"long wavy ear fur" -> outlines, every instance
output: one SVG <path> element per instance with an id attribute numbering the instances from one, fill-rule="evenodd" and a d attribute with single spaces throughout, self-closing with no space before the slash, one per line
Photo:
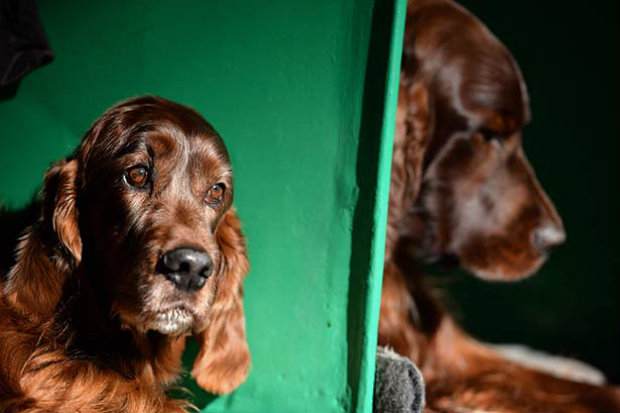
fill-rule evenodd
<path id="1" fill-rule="evenodd" d="M 409 82 L 401 80 L 401 86 L 399 91 L 396 122 L 394 138 L 394 146 L 391 176 L 387 233 L 386 242 L 386 262 L 390 258 L 397 240 L 401 236 L 399 232 L 402 222 L 408 211 L 414 204 L 420 191 L 426 150 L 429 144 L 434 122 L 430 102 L 430 95 L 427 87 L 422 81 L 413 81 Z"/>
<path id="2" fill-rule="evenodd" d="M 69 161 L 65 160 L 57 163 L 46 173 L 45 183 L 43 192 L 44 208 L 44 219 L 47 221 L 51 220 L 52 227 L 62 246 L 69 254 L 68 258 L 73 261 L 74 265 L 81 261 L 82 245 L 78 224 L 78 211 L 76 205 L 77 189 L 76 191 L 77 170 L 78 168 L 77 161 L 74 159 Z"/>
<path id="3" fill-rule="evenodd" d="M 216 237 L 221 255 L 221 261 L 217 275 L 220 278 L 211 312 L 211 321 L 207 329 L 196 337 L 202 345 L 193 367 L 192 375 L 202 388 L 212 393 L 223 394 L 231 392 L 244 382 L 249 372 L 251 358 L 246 338 L 245 319 L 242 298 L 243 294 L 242 281 L 249 269 L 244 237 L 241 231 L 239 219 L 235 211 L 231 209 L 227 213 L 218 229 Z"/>
<path id="4" fill-rule="evenodd" d="M 10 271 L 3 292 L 8 303 L 21 314 L 40 319 L 52 314 L 60 297 L 62 287 L 67 275 L 81 260 L 82 245 L 78 225 L 78 214 L 76 206 L 76 191 L 77 161 L 72 159 L 58 161 L 46 172 L 42 195 L 42 206 L 40 218 L 36 224 L 26 230 L 19 243 L 16 252 L 16 263 Z"/>

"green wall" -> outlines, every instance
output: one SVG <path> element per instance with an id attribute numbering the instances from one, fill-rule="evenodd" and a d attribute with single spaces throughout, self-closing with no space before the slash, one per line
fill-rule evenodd
<path id="1" fill-rule="evenodd" d="M 217 129 L 229 147 L 236 177 L 236 201 L 248 240 L 252 270 L 246 284 L 246 315 L 253 365 L 249 380 L 233 395 L 214 399 L 191 385 L 199 405 L 208 404 L 208 411 L 314 412 L 371 411 L 379 292 L 395 103 L 405 1 L 312 0 L 307 2 L 242 0 L 192 1 L 151 0 L 71 2 L 67 0 L 40 0 L 40 11 L 56 60 L 24 78 L 16 98 L 0 103 L 0 198 L 5 205 L 20 207 L 39 189 L 46 166 L 73 150 L 91 123 L 109 106 L 128 97 L 150 92 L 197 108 Z"/>
<path id="2" fill-rule="evenodd" d="M 452 303 L 468 330 L 482 339 L 499 342 L 524 342 L 538 348 L 588 361 L 606 372 L 613 382 L 620 383 L 620 228 L 619 199 L 620 179 L 619 64 L 620 18 L 619 1 L 572 2 L 522 0 L 518 1 L 467 1 L 462 3 L 483 20 L 513 53 L 521 67 L 530 92 L 533 121 L 524 131 L 524 146 L 542 184 L 556 205 L 566 225 L 567 242 L 553 253 L 549 261 L 536 276 L 516 284 L 490 284 L 462 274 L 448 281 Z"/>

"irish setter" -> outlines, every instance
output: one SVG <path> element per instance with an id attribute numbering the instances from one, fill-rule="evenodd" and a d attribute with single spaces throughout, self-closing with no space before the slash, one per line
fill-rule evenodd
<path id="1" fill-rule="evenodd" d="M 73 155 L 54 164 L 45 175 L 39 219 L 22 234 L 17 250 L 15 263 L 3 279 L 0 313 L 0 412 L 183 412 L 190 404 L 167 398 L 166 389 L 178 377 L 186 336 L 193 334 L 202 344 L 191 373 L 202 388 L 215 393 L 228 393 L 245 381 L 250 363 L 242 301 L 242 280 L 249 268 L 240 222 L 232 205 L 234 191 L 231 167 L 225 145 L 216 131 L 196 111 L 164 99 L 150 96 L 130 99 L 109 109 L 94 123 Z"/>
<path id="2" fill-rule="evenodd" d="M 408 6 L 395 137 L 379 335 L 379 344 L 392 346 L 397 352 L 410 358 L 420 367 L 427 385 L 427 406 L 430 411 L 572 412 L 620 412 L 620 391 L 612 386 L 601 387 L 563 379 L 513 363 L 467 335 L 458 328 L 426 283 L 417 263 L 423 260 L 451 262 L 484 279 L 516 280 L 534 273 L 544 262 L 552 248 L 563 242 L 565 236 L 562 223 L 552 203 L 538 182 L 521 146 L 521 131 L 530 119 L 527 90 L 517 63 L 500 41 L 473 15 L 449 0 L 413 0 Z"/>

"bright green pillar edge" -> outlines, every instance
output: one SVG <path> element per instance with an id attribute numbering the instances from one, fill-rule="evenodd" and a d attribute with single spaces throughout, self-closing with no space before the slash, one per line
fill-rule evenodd
<path id="1" fill-rule="evenodd" d="M 373 397 L 377 340 L 383 273 L 384 256 L 392 156 L 401 61 L 407 3 L 407 0 L 395 0 L 392 8 L 391 30 L 387 35 L 389 48 L 385 50 L 386 44 L 383 38 L 371 40 L 369 55 L 369 61 L 375 57 L 381 58 L 381 54 L 387 52 L 385 76 L 383 80 L 383 100 L 376 100 L 383 104 L 382 112 L 378 153 L 376 191 L 374 199 L 373 227 L 370 242 L 370 264 L 368 281 L 363 312 L 365 331 L 363 338 L 358 391 L 354 396 L 355 411 L 371 413 L 373 409 Z M 380 16 L 375 15 L 373 23 L 373 38 L 375 34 L 375 22 Z M 372 75 L 373 69 L 369 67 L 368 80 Z M 381 83 L 379 79 L 374 79 L 375 82 Z M 391 8 L 384 8 L 389 12 Z"/>

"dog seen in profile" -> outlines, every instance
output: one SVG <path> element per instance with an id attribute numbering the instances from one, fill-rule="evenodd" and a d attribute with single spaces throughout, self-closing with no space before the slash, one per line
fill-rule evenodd
<path id="1" fill-rule="evenodd" d="M 166 390 L 178 377 L 186 337 L 193 334 L 202 346 L 191 371 L 201 388 L 220 394 L 234 390 L 246 379 L 250 364 L 242 299 L 242 280 L 249 269 L 244 239 L 233 204 L 233 177 L 228 153 L 218 133 L 194 110 L 161 98 L 146 96 L 128 100 L 109 109 L 92 126 L 73 155 L 54 164 L 46 173 L 38 219 L 25 230 L 18 243 L 14 265 L 2 276 L 2 301 L 0 305 L 0 412 L 184 412 L 190 404 L 167 397 Z"/>
<path id="2" fill-rule="evenodd" d="M 522 129 L 531 119 L 526 85 L 516 61 L 502 43 L 474 16 L 450 0 L 413 0 L 408 3 L 392 169 L 384 274 L 378 344 L 393 347 L 395 351 L 413 360 L 419 367 L 426 383 L 427 409 L 433 412 L 620 412 L 620 391 L 615 387 L 582 383 L 519 365 L 470 337 L 457 327 L 427 283 L 427 279 L 420 269 L 419 262 L 450 262 L 484 279 L 511 281 L 529 276 L 541 267 L 552 249 L 565 241 L 563 224 L 553 204 L 539 183 L 522 147 Z"/>

